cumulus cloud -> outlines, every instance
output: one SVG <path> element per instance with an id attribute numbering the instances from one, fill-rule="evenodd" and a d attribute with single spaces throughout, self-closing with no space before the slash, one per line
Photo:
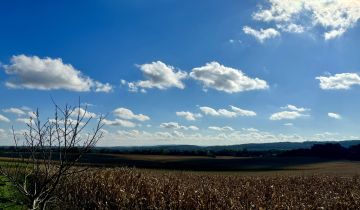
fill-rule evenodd
<path id="1" fill-rule="evenodd" d="M 96 118 L 97 116 L 96 114 L 84 109 L 80 107 L 81 108 L 77 107 L 79 108 L 75 108 L 73 112 L 71 114 L 72 117 L 77 117 L 78 113 L 80 116 L 80 117 L 89 118 Z"/>
<path id="2" fill-rule="evenodd" d="M 294 111 L 281 111 L 283 112 L 278 112 L 273 114 L 270 116 L 270 120 L 276 120 L 291 119 L 295 119 L 300 117 L 303 116 L 301 113 Z"/>
<path id="3" fill-rule="evenodd" d="M 302 33 L 306 30 L 305 29 L 303 26 L 292 23 L 288 25 L 282 25 L 280 24 L 276 25 L 277 28 L 285 32 L 296 33 Z"/>
<path id="4" fill-rule="evenodd" d="M 10 108 L 6 109 L 1 110 L 6 113 L 9 113 L 14 114 L 19 116 L 24 115 L 26 115 L 26 112 L 24 110 L 17 108 Z"/>
<path id="5" fill-rule="evenodd" d="M 340 114 L 334 113 L 330 113 L 332 112 L 328 113 L 328 117 L 336 119 L 341 119 L 342 118 Z"/>
<path id="6" fill-rule="evenodd" d="M 97 81 L 96 80 L 94 84 L 95 92 L 103 92 L 108 93 L 113 91 L 113 86 L 108 83 L 106 83 L 104 84 Z"/>
<path id="7" fill-rule="evenodd" d="M 218 131 L 209 133 L 205 131 L 203 132 L 182 132 L 182 130 L 176 129 L 172 129 L 165 132 L 157 132 L 159 131 L 150 132 L 138 130 L 124 130 L 106 135 L 106 139 L 104 139 L 103 143 L 114 142 L 113 145 L 119 145 L 120 142 L 123 145 L 137 145 L 140 143 L 143 145 L 166 144 L 192 144 L 196 141 L 198 145 L 226 145 L 233 144 L 254 143 L 277 142 L 294 142 L 309 141 L 334 140 L 338 141 L 340 140 L 359 139 L 359 136 L 344 135 L 337 133 L 324 132 L 307 135 L 289 134 L 276 133 L 258 130 L 256 129 L 250 129 L 239 131 Z"/>
<path id="8" fill-rule="evenodd" d="M 19 122 L 27 124 L 30 124 L 30 118 L 17 118 L 16 121 Z"/>
<path id="9" fill-rule="evenodd" d="M 129 91 L 134 92 L 138 92 L 140 88 L 140 92 L 146 92 L 145 88 L 146 89 L 156 88 L 162 90 L 174 87 L 180 89 L 184 89 L 185 87 L 183 80 L 187 78 L 187 73 L 180 70 L 176 70 L 173 66 L 167 65 L 160 61 L 150 63 L 146 64 L 138 65 L 139 68 L 142 72 L 145 79 L 140 81 L 134 82 L 128 82 L 124 80 L 120 81 L 124 85 L 128 84 Z"/>
<path id="10" fill-rule="evenodd" d="M 358 74 L 354 73 L 339 73 L 341 74 L 336 74 L 332 76 L 320 76 L 315 78 L 320 81 L 320 88 L 326 90 L 333 90 L 346 89 L 350 89 L 352 85 L 353 86 L 356 85 L 360 85 L 360 77 Z"/>
<path id="11" fill-rule="evenodd" d="M 6 117 L 5 116 L 0 114 L 0 123 L 1 121 L 4 122 L 10 122 L 10 120 Z"/>
<path id="12" fill-rule="evenodd" d="M 232 127 L 228 126 L 221 127 L 213 126 L 209 126 L 208 129 L 218 131 L 224 132 L 229 131 L 234 131 L 234 129 Z"/>
<path id="13" fill-rule="evenodd" d="M 209 107 L 203 106 L 205 107 L 200 107 L 200 109 L 205 115 L 218 116 L 219 116 L 219 112 L 216 110 L 210 107 Z"/>
<path id="14" fill-rule="evenodd" d="M 233 106 L 229 106 L 231 107 L 231 111 L 226 109 L 220 109 L 216 110 L 210 107 L 204 106 L 198 108 L 206 115 L 224 117 L 231 118 L 241 116 L 247 116 L 251 117 L 252 116 L 256 116 L 256 114 L 254 111 L 246 110 Z"/>
<path id="15" fill-rule="evenodd" d="M 175 129 L 187 130 L 191 130 L 195 131 L 200 129 L 199 128 L 195 126 L 185 126 L 178 124 L 180 123 L 174 122 L 168 122 L 166 123 L 162 123 L 160 124 L 160 128 Z"/>
<path id="16" fill-rule="evenodd" d="M 232 110 L 236 113 L 237 113 L 238 116 L 256 116 L 257 114 L 253 111 L 242 109 L 234 106 L 230 106 Z"/>
<path id="17" fill-rule="evenodd" d="M 202 84 L 204 89 L 210 88 L 229 93 L 234 93 L 246 91 L 255 90 L 268 89 L 269 87 L 266 81 L 262 80 L 258 78 L 251 78 L 246 75 L 240 70 L 234 69 L 235 68 L 226 67 L 222 65 L 217 62 L 213 62 L 205 64 L 205 66 L 194 68 L 190 74 L 190 77 L 198 81 Z"/>
<path id="18" fill-rule="evenodd" d="M 283 109 L 287 109 L 292 111 L 301 112 L 310 111 L 310 109 L 300 107 L 296 107 L 295 105 L 288 104 L 287 106 L 283 107 L 280 108 Z"/>
<path id="19" fill-rule="evenodd" d="M 113 89 L 109 83 L 104 84 L 94 80 L 89 77 L 84 75 L 70 64 L 64 64 L 61 58 L 57 58 L 53 59 L 48 57 L 42 58 L 35 56 L 18 55 L 16 56 L 12 56 L 10 65 L 3 65 L 6 73 L 12 77 L 5 83 L 8 88 L 22 88 L 44 90 L 55 90 L 62 89 L 80 92 L 85 92 L 93 90 L 97 92 L 109 92 Z"/>
<path id="20" fill-rule="evenodd" d="M 104 119 L 103 122 L 106 125 L 116 126 L 120 126 L 125 127 L 132 128 L 137 126 L 137 124 L 130 121 L 126 120 L 119 119 L 111 120 Z"/>
<path id="21" fill-rule="evenodd" d="M 127 140 L 129 140 L 128 139 L 132 141 L 137 140 L 141 140 L 146 139 L 147 141 L 152 140 L 157 142 L 162 141 L 169 141 L 177 139 L 182 139 L 187 138 L 185 134 L 177 130 L 175 130 L 171 132 L 149 132 L 137 130 L 118 130 L 115 135 L 110 135 L 110 138 L 117 138 L 122 141 Z"/>
<path id="22" fill-rule="evenodd" d="M 277 112 L 272 114 L 269 119 L 272 120 L 283 120 L 285 119 L 290 120 L 297 119 L 297 118 L 309 116 L 308 114 L 304 114 L 304 112 L 309 111 L 310 111 L 310 109 L 304 108 L 299 108 L 293 105 L 288 105 L 284 107 L 281 107 L 281 109 L 288 109 L 285 111 Z"/>
<path id="23" fill-rule="evenodd" d="M 28 114 L 29 117 L 33 119 L 37 118 L 36 113 L 32 111 L 29 111 Z"/>
<path id="24" fill-rule="evenodd" d="M 123 119 L 130 120 L 146 121 L 150 120 L 150 117 L 146 115 L 142 114 L 135 114 L 129 109 L 123 108 L 122 107 L 115 109 L 113 112 L 115 116 Z"/>
<path id="25" fill-rule="evenodd" d="M 142 125 L 134 122 L 131 120 L 144 121 L 150 120 L 150 117 L 147 116 L 142 114 L 138 114 L 132 113 L 134 112 L 129 109 L 123 108 L 121 107 L 116 109 L 112 112 L 115 117 L 116 118 L 112 120 L 106 119 L 103 121 L 105 125 L 118 126 L 120 126 L 130 128 L 137 127 L 135 126 L 141 127 Z"/>
<path id="26" fill-rule="evenodd" d="M 243 29 L 244 33 L 250 35 L 254 37 L 261 43 L 263 43 L 265 40 L 273 38 L 280 36 L 280 34 L 276 29 L 272 28 L 256 30 L 248 26 L 244 26 Z"/>
<path id="27" fill-rule="evenodd" d="M 194 121 L 198 118 L 202 117 L 202 115 L 198 113 L 194 113 L 187 111 L 179 111 L 181 112 L 176 112 L 176 115 L 182 117 L 183 117 L 187 120 L 190 121 Z"/>
<path id="28" fill-rule="evenodd" d="M 295 0 L 268 0 L 269 7 L 265 7 L 261 6 L 259 11 L 255 12 L 253 15 L 253 19 L 269 23 L 272 22 L 276 24 L 278 28 L 285 32 L 290 32 L 301 33 L 318 26 L 324 30 L 323 36 L 325 40 L 333 39 L 341 36 L 350 28 L 355 26 L 360 18 L 360 1 L 356 0 Z"/>

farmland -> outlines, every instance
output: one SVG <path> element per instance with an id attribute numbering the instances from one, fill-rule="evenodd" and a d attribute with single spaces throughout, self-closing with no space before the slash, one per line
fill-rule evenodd
<path id="1" fill-rule="evenodd" d="M 192 172 L 161 170 L 152 170 L 128 168 L 117 168 L 93 169 L 68 181 L 65 187 L 59 189 L 59 195 L 63 195 L 62 200 L 72 208 L 80 208 L 85 206 L 91 209 L 266 209 L 314 209 L 318 208 L 331 209 L 357 209 L 360 203 L 360 178 L 350 169 L 354 167 L 360 168 L 358 164 L 339 162 L 326 163 L 303 166 L 301 168 L 278 171 L 226 172 Z"/>
<path id="2" fill-rule="evenodd" d="M 51 209 L 81 209 L 85 207 L 89 209 L 300 209 L 356 209 L 360 204 L 360 162 L 344 160 L 333 160 L 317 158 L 281 158 L 269 157 L 265 158 L 217 157 L 207 157 L 160 155 L 119 155 L 120 154 L 87 157 L 87 161 L 97 159 L 93 164 L 81 163 L 91 167 L 86 171 L 66 180 L 65 184 L 57 189 L 57 193 L 59 200 L 51 205 Z M 11 192 L 10 188 L 6 186 L 7 193 Z"/>

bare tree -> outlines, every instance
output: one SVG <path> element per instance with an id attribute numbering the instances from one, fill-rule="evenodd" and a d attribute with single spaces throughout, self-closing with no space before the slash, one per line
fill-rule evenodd
<path id="1" fill-rule="evenodd" d="M 27 205 L 32 209 L 45 209 L 48 204 L 55 201 L 57 198 L 55 194 L 57 188 L 61 187 L 66 179 L 77 173 L 84 171 L 87 168 L 76 165 L 80 159 L 95 146 L 98 141 L 102 138 L 103 134 L 102 130 L 104 117 L 102 116 L 96 117 L 96 121 L 92 130 L 87 129 L 94 117 L 89 115 L 87 111 L 87 107 L 82 108 L 79 100 L 79 105 L 74 107 L 66 105 L 63 109 L 54 102 L 55 108 L 55 114 L 54 118 L 45 120 L 42 124 L 38 109 L 36 112 L 35 111 L 27 124 L 27 130 L 22 134 L 22 138 L 18 137 L 16 132 L 12 128 L 15 145 L 15 157 L 4 166 L 0 166 L 0 171 L 16 188 L 27 200 Z"/>

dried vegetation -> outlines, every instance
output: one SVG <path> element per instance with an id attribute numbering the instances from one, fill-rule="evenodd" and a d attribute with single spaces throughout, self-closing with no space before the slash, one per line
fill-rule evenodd
<path id="1" fill-rule="evenodd" d="M 342 177 L 338 176 L 316 175 L 292 176 L 287 175 L 273 176 L 239 176 L 235 174 L 220 175 L 208 173 L 174 172 L 164 172 L 124 168 L 114 169 L 91 169 L 68 180 L 58 191 L 62 209 L 191 209 L 360 209 L 360 179 L 357 175 L 352 177 L 346 176 Z"/>

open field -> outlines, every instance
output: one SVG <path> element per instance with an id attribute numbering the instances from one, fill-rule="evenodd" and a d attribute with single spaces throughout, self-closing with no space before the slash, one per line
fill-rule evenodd
<path id="1" fill-rule="evenodd" d="M 250 172 L 256 172 L 263 173 L 268 171 L 271 173 L 324 173 L 347 174 L 351 175 L 356 174 L 360 174 L 360 162 L 356 161 L 327 159 L 312 157 L 256 157 L 252 158 L 246 157 L 239 157 L 221 156 L 217 157 L 195 156 L 181 156 L 159 155 L 137 155 L 123 154 L 119 155 L 115 154 L 91 154 L 85 157 L 84 162 L 94 166 L 119 167 L 123 166 L 150 169 L 182 170 L 189 171 L 240 172 L 247 174 Z"/>
<path id="2" fill-rule="evenodd" d="M 267 173 L 260 176 L 256 173 L 245 174 L 241 172 L 228 173 L 210 172 L 192 172 L 145 170 L 122 168 L 114 168 L 110 169 L 93 169 L 68 181 L 65 187 L 60 188 L 58 193 L 69 209 L 75 208 L 80 209 L 85 206 L 90 209 L 358 209 L 360 204 L 360 181 L 359 176 L 353 176 L 327 175 L 323 174 L 313 175 L 294 174 L 290 176 L 285 174 Z"/>
<path id="3" fill-rule="evenodd" d="M 102 160 L 99 155 L 87 171 L 66 180 L 65 184 L 57 189 L 58 201 L 48 208 L 53 209 L 111 209 L 266 209 L 359 209 L 360 203 L 360 162 L 341 160 L 334 160 L 314 158 L 280 158 L 270 157 L 264 158 L 212 157 L 184 156 L 141 155 L 102 155 Z M 9 198 L 16 192 L 7 185 L 1 185 L 0 190 L 0 198 L 8 205 L 12 205 Z M 95 160 L 94 156 L 87 156 L 87 161 Z M 3 163 L 9 163 L 9 158 L 2 158 Z M 16 206 L 17 210 L 22 207 Z"/>
<path id="4" fill-rule="evenodd" d="M 94 167 L 106 168 L 125 167 L 150 170 L 183 171 L 196 171 L 201 173 L 210 172 L 217 174 L 228 173 L 241 175 L 258 174 L 265 174 L 269 175 L 276 174 L 292 174 L 296 175 L 305 174 L 347 175 L 351 176 L 360 174 L 360 161 L 355 161 L 336 159 L 331 159 L 311 157 L 242 157 L 220 156 L 215 157 L 199 156 L 154 155 L 113 154 L 87 154 L 82 160 L 80 165 Z M 17 159 L 6 157 L 0 157 L 0 165 L 6 166 Z"/>

